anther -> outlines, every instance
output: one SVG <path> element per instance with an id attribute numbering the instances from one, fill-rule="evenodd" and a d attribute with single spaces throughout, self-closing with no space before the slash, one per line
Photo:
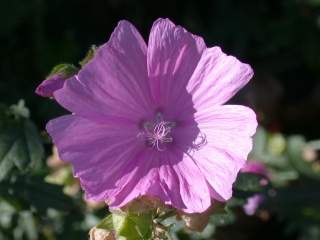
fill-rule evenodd
<path id="1" fill-rule="evenodd" d="M 164 151 L 166 147 L 165 145 L 173 142 L 173 137 L 171 136 L 171 132 L 174 127 L 175 127 L 175 123 L 173 122 L 165 121 L 161 113 L 157 113 L 156 118 L 155 116 L 155 121 L 151 122 L 152 121 L 145 121 L 143 124 L 143 132 L 139 133 L 138 136 L 141 137 L 143 136 L 145 140 L 147 145 L 155 148 L 159 151 Z"/>

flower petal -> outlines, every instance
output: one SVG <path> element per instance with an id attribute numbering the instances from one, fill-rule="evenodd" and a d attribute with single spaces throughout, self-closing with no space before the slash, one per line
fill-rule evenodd
<path id="1" fill-rule="evenodd" d="M 179 194 L 184 203 L 187 208 L 182 208 L 182 206 L 178 206 L 176 207 L 187 213 L 198 213 L 206 211 L 210 207 L 211 203 L 210 191 L 206 183 L 206 180 L 204 175 L 200 170 L 193 160 L 190 155 L 184 154 L 183 160 L 179 161 L 175 164 L 171 163 L 177 175 L 179 181 L 179 185 L 180 192 L 177 192 L 178 189 L 171 189 L 171 194 Z"/>
<path id="2" fill-rule="evenodd" d="M 269 173 L 267 168 L 265 164 L 262 162 L 251 160 L 250 162 L 249 160 L 241 170 L 241 172 L 246 173 L 251 173 L 259 175 L 264 177 L 268 179 L 270 174 Z"/>
<path id="3" fill-rule="evenodd" d="M 254 215 L 259 207 L 263 202 L 265 199 L 263 195 L 261 194 L 256 194 L 249 198 L 248 198 L 246 203 L 243 207 L 243 209 L 246 214 L 246 215 L 250 216 Z"/>
<path id="4" fill-rule="evenodd" d="M 109 41 L 97 50 L 92 60 L 84 66 L 78 74 L 67 81 L 63 88 L 54 93 L 54 97 L 61 105 L 70 111 L 84 117 L 93 119 L 97 121 L 103 121 L 110 118 L 124 118 L 134 120 L 142 118 L 151 111 L 151 99 L 147 74 L 146 53 L 147 50 L 145 42 L 133 25 L 126 21 L 120 21 L 111 36 Z"/>
<path id="5" fill-rule="evenodd" d="M 192 153 L 193 158 L 205 176 L 209 184 L 212 188 L 212 196 L 218 200 L 228 200 L 232 194 L 232 185 L 236 178 L 239 171 L 244 165 L 248 155 L 252 148 L 252 141 L 251 137 L 255 132 L 257 126 L 257 122 L 255 114 L 251 109 L 243 106 L 233 105 L 220 106 L 212 107 L 197 113 L 195 117 L 202 137 L 205 136 L 206 140 L 206 145 Z"/>
<path id="6" fill-rule="evenodd" d="M 43 81 L 36 89 L 36 94 L 43 97 L 52 97 L 54 92 L 63 87 L 65 81 L 65 77 L 61 74 L 56 74 L 52 76 L 51 76 Z"/>
<path id="7" fill-rule="evenodd" d="M 205 178 L 193 161 L 188 156 L 181 152 L 177 152 L 174 154 L 166 152 L 161 153 L 150 150 L 144 152 L 137 164 L 137 170 L 134 175 L 131 175 L 131 178 L 125 188 L 114 197 L 114 201 L 110 202 L 110 206 L 114 208 L 118 208 L 123 206 L 139 196 L 146 195 L 158 198 L 166 204 L 174 207 L 188 213 L 203 212 L 209 208 L 211 203 L 210 193 Z"/>
<path id="8" fill-rule="evenodd" d="M 213 47 L 205 50 L 188 84 L 187 89 L 192 96 L 194 107 L 197 111 L 201 108 L 206 108 L 213 105 L 220 105 L 225 103 L 241 89 L 253 76 L 253 72 L 250 66 L 241 62 L 233 56 L 229 56 L 223 53 L 219 47 Z"/>
<path id="9" fill-rule="evenodd" d="M 158 156 L 153 149 L 149 148 L 141 152 L 134 161 L 136 165 L 135 169 L 129 177 L 127 183 L 118 191 L 114 193 L 111 199 L 108 203 L 110 208 L 118 208 L 122 207 L 134 199 L 140 196 L 146 195 L 151 196 L 156 196 L 163 200 L 166 198 L 161 190 L 159 182 L 159 174 L 158 170 L 159 162 Z"/>
<path id="10" fill-rule="evenodd" d="M 106 200 L 113 191 L 124 185 L 133 170 L 135 166 L 135 157 L 144 147 L 144 143 L 136 140 L 137 130 L 132 126 L 118 122 L 115 124 L 98 124 L 78 116 L 72 115 L 68 115 L 50 121 L 47 126 L 47 130 L 52 138 L 54 143 L 58 147 L 59 156 L 65 161 L 72 163 L 75 176 L 80 178 L 81 184 L 85 191 L 88 199 L 95 200 Z"/>
<path id="11" fill-rule="evenodd" d="M 174 104 L 177 98 L 190 98 L 186 93 L 186 85 L 198 63 L 202 53 L 206 47 L 202 37 L 195 36 L 188 32 L 183 28 L 179 26 L 175 26 L 169 19 L 159 19 L 153 23 L 148 44 L 147 62 L 148 66 L 148 73 L 150 80 L 152 94 L 158 107 L 162 107 L 169 111 L 168 115 L 176 113 L 177 106 Z"/>

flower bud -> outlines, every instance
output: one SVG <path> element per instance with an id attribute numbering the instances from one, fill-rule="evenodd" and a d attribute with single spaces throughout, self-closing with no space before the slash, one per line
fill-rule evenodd
<path id="1" fill-rule="evenodd" d="M 74 75 L 78 70 L 76 67 L 70 64 L 60 64 L 56 66 L 55 66 L 47 78 L 37 87 L 35 92 L 40 96 L 45 97 L 53 97 L 53 93 L 58 90 L 62 88 L 66 79 Z"/>
<path id="2" fill-rule="evenodd" d="M 312 162 L 316 160 L 318 156 L 317 155 L 317 151 L 313 148 L 309 146 L 307 146 L 303 149 L 302 154 L 302 156 L 304 160 L 308 162 Z"/>
<path id="3" fill-rule="evenodd" d="M 103 229 L 100 229 L 95 227 L 91 229 L 89 233 L 90 239 L 91 240 L 116 240 L 116 239 L 113 233 L 107 230 Z"/>

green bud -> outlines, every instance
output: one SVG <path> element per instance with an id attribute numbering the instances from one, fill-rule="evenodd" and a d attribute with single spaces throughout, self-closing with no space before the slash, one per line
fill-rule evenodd
<path id="1" fill-rule="evenodd" d="M 72 64 L 62 63 L 63 64 L 59 64 L 54 67 L 53 68 L 49 74 L 47 78 L 53 75 L 60 74 L 61 74 L 66 78 L 70 77 L 78 72 L 79 69 L 73 65 Z"/>
<path id="2" fill-rule="evenodd" d="M 84 58 L 85 59 L 82 59 L 79 63 L 82 67 L 90 61 L 94 56 L 97 49 L 98 48 L 94 45 L 91 46 L 91 47 Z"/>

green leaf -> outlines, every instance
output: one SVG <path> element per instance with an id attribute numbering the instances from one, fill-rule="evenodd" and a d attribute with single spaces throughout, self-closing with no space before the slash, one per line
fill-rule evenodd
<path id="1" fill-rule="evenodd" d="M 102 220 L 97 226 L 96 224 L 96 228 L 105 229 L 109 231 L 113 231 L 114 229 L 113 221 L 113 217 L 111 213 L 110 215 L 109 215 Z"/>
<path id="2" fill-rule="evenodd" d="M 72 199 L 68 196 L 63 193 L 63 188 L 57 185 L 46 183 L 41 176 L 30 176 L 22 175 L 20 176 L 16 176 L 10 180 L 6 180 L 0 183 L 0 195 L 5 199 L 11 202 L 14 201 L 19 201 L 20 207 L 23 209 L 29 209 L 31 208 L 39 212 L 45 213 L 49 207 L 57 210 L 61 210 L 65 211 L 70 210 L 75 206 Z"/>
<path id="3" fill-rule="evenodd" d="M 268 152 L 269 152 L 274 156 L 280 156 L 284 151 L 286 147 L 286 141 L 283 135 L 279 133 L 273 133 L 275 134 L 271 134 L 268 143 Z"/>
<path id="4" fill-rule="evenodd" d="M 303 151 L 308 146 L 312 148 L 314 147 L 312 143 L 307 144 L 304 138 L 300 136 L 293 136 L 289 138 L 288 143 L 288 153 L 289 159 L 293 166 L 297 171 L 305 176 L 316 179 L 320 180 L 320 172 L 315 170 L 313 166 L 312 162 L 308 162 L 307 160 L 303 159 Z"/>
<path id="5" fill-rule="evenodd" d="M 151 235 L 152 223 L 152 214 L 150 213 L 146 213 L 139 215 L 133 214 L 123 215 L 123 216 L 116 214 L 118 215 L 113 215 L 113 220 L 115 228 L 119 236 L 123 236 L 124 237 L 128 240 L 149 239 Z"/>
<path id="6" fill-rule="evenodd" d="M 0 229 L 2 228 L 6 228 L 6 229 L 10 227 L 13 221 L 14 214 L 16 213 L 16 210 L 12 204 L 0 199 L 0 213 L 1 211 L 0 218 Z"/>
<path id="7" fill-rule="evenodd" d="M 19 215 L 18 224 L 25 234 L 29 240 L 37 240 L 38 238 L 38 233 L 37 228 L 34 217 L 30 211 L 22 211 Z"/>
<path id="8" fill-rule="evenodd" d="M 216 226 L 224 226 L 229 225 L 235 222 L 236 218 L 234 214 L 230 211 L 229 210 L 222 213 L 213 214 L 210 219 L 210 222 Z"/>
<path id="9" fill-rule="evenodd" d="M 264 189 L 260 182 L 262 178 L 262 177 L 255 174 L 245 173 L 240 173 L 234 185 L 234 189 L 246 192 L 260 192 Z"/>
<path id="10" fill-rule="evenodd" d="M 12 107 L 4 109 L 0 117 L 0 181 L 6 178 L 13 170 L 17 169 L 21 172 L 26 172 L 32 170 L 37 170 L 41 165 L 44 154 L 44 151 L 39 132 L 33 123 L 22 115 L 17 116 L 16 110 L 22 108 L 20 103 L 17 108 Z"/>
<path id="11" fill-rule="evenodd" d="M 12 162 L 10 158 L 7 158 L 3 159 L 0 163 L 0 181 L 6 178 L 8 174 L 9 174 L 14 167 L 14 165 L 13 160 Z M 1 143 L 0 145 L 1 147 Z"/>
<path id="12" fill-rule="evenodd" d="M 306 185 L 296 186 L 292 186 L 281 188 L 276 189 L 276 193 L 273 197 L 267 198 L 266 203 L 266 207 L 272 211 L 276 211 L 282 214 L 296 217 L 301 218 L 305 213 L 305 209 L 310 208 L 315 214 L 319 213 L 320 205 L 319 207 L 320 197 L 320 192 L 317 191 L 318 187 L 318 182 L 314 181 L 309 181 Z M 308 217 L 310 220 L 310 215 Z M 296 216 L 299 215 L 299 217 Z"/>
<path id="13" fill-rule="evenodd" d="M 139 240 L 144 239 L 146 240 L 151 238 L 152 230 L 152 212 L 140 214 L 136 214 L 119 212 L 115 213 L 115 212 L 109 215 L 100 222 L 95 228 L 105 229 L 109 231 L 115 231 L 117 236 L 121 237 L 127 240 Z"/>
<path id="14" fill-rule="evenodd" d="M 254 134 L 253 143 L 254 143 L 253 148 L 251 152 L 251 156 L 252 154 L 254 158 L 256 157 L 260 158 L 259 157 L 264 155 L 266 151 L 267 142 L 268 138 L 267 133 L 265 129 L 261 127 L 260 126 L 257 130 L 255 136 Z"/>

